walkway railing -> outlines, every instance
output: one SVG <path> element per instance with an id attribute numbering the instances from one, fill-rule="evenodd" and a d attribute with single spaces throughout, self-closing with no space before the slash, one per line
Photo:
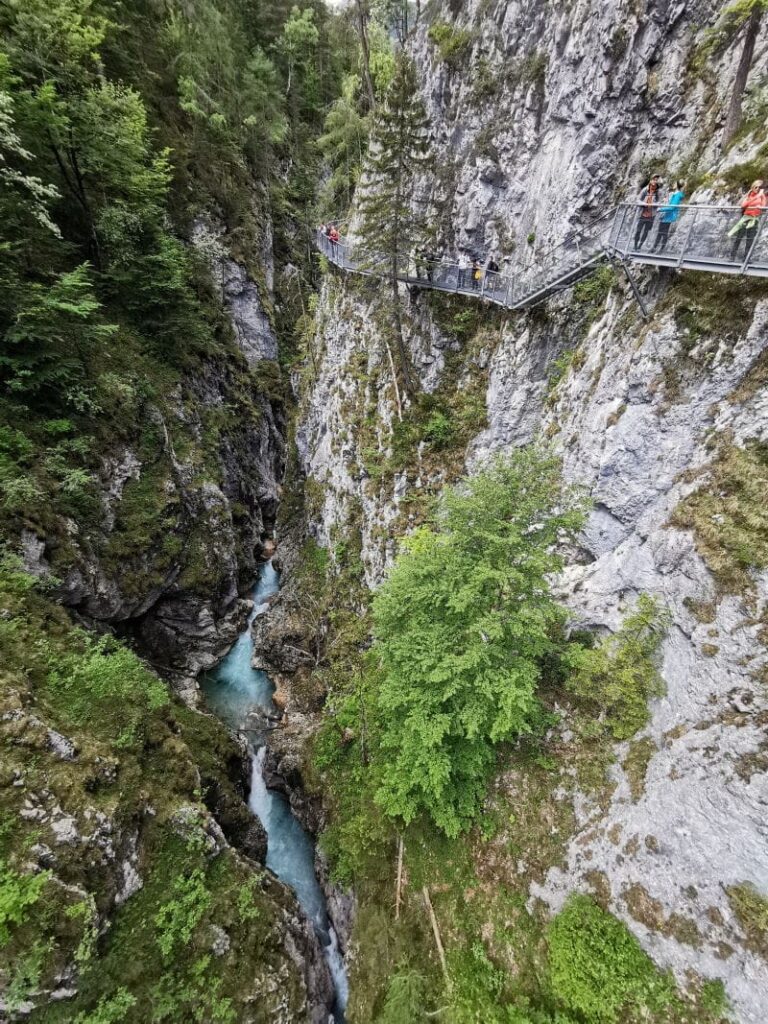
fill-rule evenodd
<path id="1" fill-rule="evenodd" d="M 416 256 L 403 258 L 397 268 L 397 279 L 411 285 L 479 298 L 512 310 L 530 307 L 588 275 L 604 260 L 714 272 L 768 277 L 768 212 L 751 224 L 738 225 L 742 215 L 741 207 L 682 204 L 676 207 L 656 206 L 650 224 L 642 215 L 644 207 L 625 202 L 583 232 L 575 235 L 508 274 L 483 271 L 481 279 L 475 279 L 472 270 L 451 262 L 431 260 Z M 334 244 L 319 230 L 316 235 L 317 248 L 333 263 L 346 271 L 376 276 L 390 276 L 389 258 L 353 247 L 345 238 Z M 673 215 L 675 220 L 662 220 Z"/>

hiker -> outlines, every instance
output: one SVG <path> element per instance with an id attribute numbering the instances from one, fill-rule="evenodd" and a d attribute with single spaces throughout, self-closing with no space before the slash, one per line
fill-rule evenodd
<path id="1" fill-rule="evenodd" d="M 414 254 L 414 258 L 416 277 L 420 280 L 424 276 L 426 276 L 426 254 L 424 248 L 420 247 L 415 249 Z"/>
<path id="2" fill-rule="evenodd" d="M 768 205 L 768 195 L 765 182 L 757 179 L 742 200 L 741 205 L 742 215 L 738 222 L 728 231 L 728 237 L 733 238 L 730 260 L 736 262 L 739 245 L 744 240 L 744 262 L 748 259 L 756 236 L 759 220 Z"/>
<path id="3" fill-rule="evenodd" d="M 340 235 L 338 230 L 335 225 L 329 225 L 328 236 L 330 242 L 332 251 L 334 258 L 336 257 L 338 244 L 340 240 Z"/>
<path id="4" fill-rule="evenodd" d="M 477 257 L 474 257 L 472 261 L 472 288 L 476 291 L 480 289 L 483 278 L 483 270 Z"/>
<path id="5" fill-rule="evenodd" d="M 640 250 L 653 224 L 655 213 L 655 208 L 659 203 L 660 198 L 661 176 L 655 173 L 651 178 L 647 186 L 643 188 L 638 198 L 638 202 L 641 207 L 638 216 L 634 239 L 634 250 Z"/>
<path id="6" fill-rule="evenodd" d="M 464 252 L 459 254 L 458 263 L 458 282 L 457 286 L 458 290 L 462 290 L 466 288 L 467 282 L 467 273 L 470 269 L 472 265 L 469 256 Z"/>
<path id="7" fill-rule="evenodd" d="M 431 284 L 433 281 L 433 277 L 435 266 L 440 263 L 440 256 L 432 250 L 425 250 L 424 254 L 426 263 L 426 275 L 427 279 Z"/>
<path id="8" fill-rule="evenodd" d="M 668 243 L 670 231 L 679 218 L 681 211 L 680 207 L 685 197 L 683 182 L 677 181 L 674 185 L 674 189 L 664 205 L 660 207 L 660 215 L 657 232 L 651 252 L 658 252 L 663 253 Z"/>
<path id="9" fill-rule="evenodd" d="M 487 264 L 486 268 L 486 272 L 495 274 L 499 273 L 500 268 L 499 265 L 492 255 Z"/>

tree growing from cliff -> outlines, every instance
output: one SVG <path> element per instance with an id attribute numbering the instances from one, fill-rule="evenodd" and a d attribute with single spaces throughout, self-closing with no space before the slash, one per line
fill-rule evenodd
<path id="1" fill-rule="evenodd" d="M 379 108 L 373 128 L 365 175 L 364 191 L 360 204 L 363 246 L 373 259 L 384 258 L 391 291 L 393 324 L 403 382 L 408 393 L 413 391 L 408 355 L 405 344 L 399 295 L 398 274 L 424 232 L 412 207 L 413 186 L 417 172 L 424 167 L 428 154 L 427 116 L 419 96 L 415 66 L 405 54 L 399 54 L 395 73 L 383 106 Z"/>
<path id="2" fill-rule="evenodd" d="M 741 126 L 742 102 L 753 60 L 756 42 L 764 14 L 768 11 L 768 0 L 737 0 L 725 9 L 721 31 L 724 37 L 729 41 L 744 31 L 742 49 L 733 86 L 723 133 L 723 145 L 727 146 Z"/>
<path id="3" fill-rule="evenodd" d="M 554 545 L 577 530 L 584 519 L 578 499 L 562 487 L 557 459 L 532 448 L 495 462 L 464 486 L 447 491 L 435 529 L 423 528 L 414 533 L 374 600 L 374 656 L 381 672 L 376 713 L 380 736 L 377 801 L 386 813 L 407 823 L 423 812 L 451 837 L 465 829 L 478 810 L 495 758 L 495 744 L 530 731 L 537 711 L 536 689 L 542 674 L 542 661 L 553 649 L 553 630 L 565 614 L 551 597 L 546 579 L 562 565 Z"/>

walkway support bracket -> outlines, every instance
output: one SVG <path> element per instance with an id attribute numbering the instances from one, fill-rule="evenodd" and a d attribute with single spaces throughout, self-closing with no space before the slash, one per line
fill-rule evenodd
<path id="1" fill-rule="evenodd" d="M 623 269 L 632 291 L 634 297 L 640 309 L 642 315 L 645 320 L 649 320 L 649 312 L 635 279 L 629 268 L 627 261 L 621 259 L 617 261 Z M 615 267 L 617 260 L 612 255 L 610 258 Z"/>

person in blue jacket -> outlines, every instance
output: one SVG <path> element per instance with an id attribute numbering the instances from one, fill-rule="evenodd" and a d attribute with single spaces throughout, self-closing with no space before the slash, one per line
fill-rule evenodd
<path id="1" fill-rule="evenodd" d="M 665 204 L 661 206 L 657 231 L 651 252 L 663 253 L 668 243 L 671 228 L 679 219 L 681 212 L 681 205 L 685 197 L 684 186 L 682 182 L 678 181 L 674 183 L 673 190 Z"/>

